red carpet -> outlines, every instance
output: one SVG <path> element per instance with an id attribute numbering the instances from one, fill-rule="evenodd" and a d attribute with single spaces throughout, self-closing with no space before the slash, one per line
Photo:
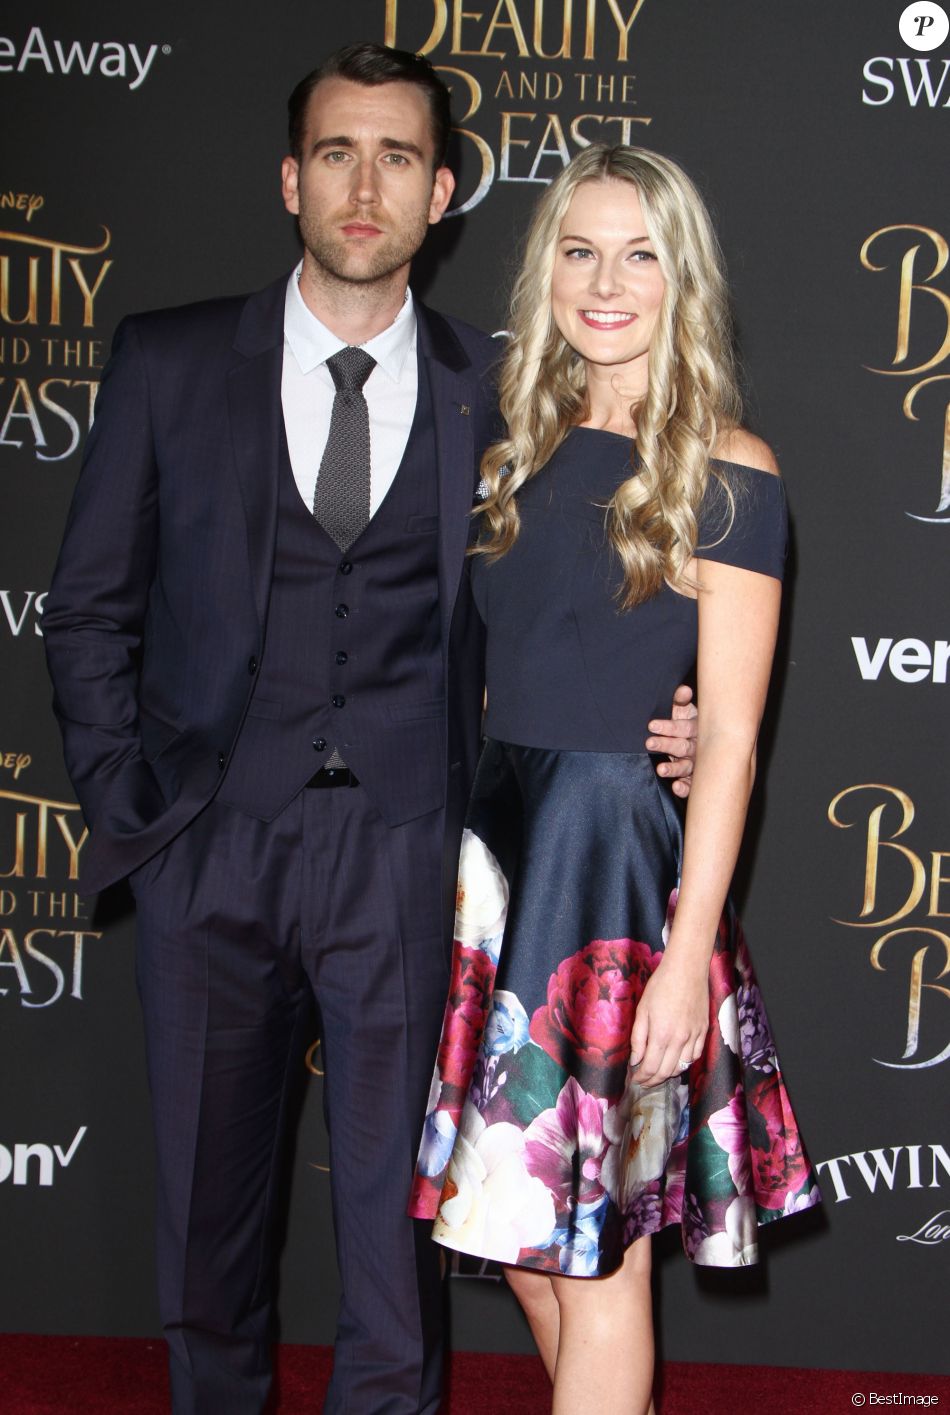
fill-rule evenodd
<path id="1" fill-rule="evenodd" d="M 164 1348 L 160 1342 L 125 1339 L 69 1338 L 0 1335 L 0 1407 L 3 1415 L 63 1415 L 89 1411 L 91 1415 L 167 1415 L 167 1386 Z M 666 1363 L 659 1373 L 658 1415 L 832 1415 L 854 1410 L 853 1394 L 863 1394 L 867 1410 L 884 1405 L 884 1395 L 931 1396 L 930 1407 L 950 1409 L 950 1377 L 673 1363 Z M 549 1388 L 537 1358 L 462 1352 L 452 1358 L 450 1393 L 446 1415 L 546 1415 L 550 1407 Z M 274 1415 L 316 1415 L 329 1375 L 332 1353 L 325 1347 L 283 1346 L 278 1361 L 280 1399 Z M 887 1407 L 922 1408 L 920 1404 L 890 1400 Z M 871 1392 L 882 1398 L 872 1403 Z"/>

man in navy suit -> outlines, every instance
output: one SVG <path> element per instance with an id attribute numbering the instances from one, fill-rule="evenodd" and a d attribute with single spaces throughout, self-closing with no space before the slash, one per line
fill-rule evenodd
<path id="1" fill-rule="evenodd" d="M 368 1415 L 426 1415 L 438 1409 L 441 1361 L 438 1250 L 404 1211 L 447 984 L 447 927 L 464 806 L 478 748 L 482 643 L 463 568 L 480 453 L 496 432 L 490 373 L 497 347 L 483 334 L 414 303 L 407 286 L 411 257 L 447 207 L 455 184 L 443 161 L 449 121 L 447 91 L 424 59 L 366 43 L 339 52 L 299 84 L 290 101 L 291 154 L 282 165 L 284 204 L 298 219 L 305 252 L 300 267 L 258 294 L 127 319 L 117 331 L 43 624 L 69 771 L 91 830 L 83 883 L 92 892 L 128 875 L 138 904 L 138 968 L 157 1147 L 159 1287 L 176 1413 L 246 1415 L 262 1410 L 269 1391 L 276 1178 L 289 1096 L 312 997 L 319 1003 L 337 1254 L 343 1289 L 328 1411 Z M 689 723 L 666 749 L 688 751 Z M 349 495 L 348 478 L 361 483 L 362 512 Z M 340 371 L 356 358 L 358 387 Z"/>

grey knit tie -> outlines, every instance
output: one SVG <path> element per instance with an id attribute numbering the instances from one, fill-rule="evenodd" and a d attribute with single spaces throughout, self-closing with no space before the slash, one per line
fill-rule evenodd
<path id="1" fill-rule="evenodd" d="M 370 518 L 370 436 L 368 408 L 362 389 L 377 361 L 359 347 L 350 346 L 343 349 L 326 361 L 336 389 L 332 408 L 328 439 L 318 474 L 313 506 L 314 517 L 342 550 L 346 550 L 366 528 Z"/>

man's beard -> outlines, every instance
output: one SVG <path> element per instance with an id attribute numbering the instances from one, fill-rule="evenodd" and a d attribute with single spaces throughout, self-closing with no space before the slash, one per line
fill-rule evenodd
<path id="1" fill-rule="evenodd" d="M 299 230 L 305 247 L 318 266 L 328 274 L 343 282 L 360 285 L 383 281 L 410 262 L 422 244 L 428 229 L 428 212 L 420 214 L 412 225 L 386 237 L 368 262 L 355 262 L 348 258 L 348 243 L 322 223 L 308 214 L 300 213 Z"/>

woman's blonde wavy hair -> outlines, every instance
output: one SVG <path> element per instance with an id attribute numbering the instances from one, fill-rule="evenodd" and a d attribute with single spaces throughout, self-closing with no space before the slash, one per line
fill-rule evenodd
<path id="1" fill-rule="evenodd" d="M 619 603 L 627 609 L 655 595 L 665 583 L 680 592 L 694 587 L 686 571 L 697 544 L 697 515 L 710 474 L 722 477 L 709 461 L 720 436 L 739 425 L 741 410 L 733 353 L 731 322 L 720 248 L 704 203 L 690 179 L 674 162 L 652 151 L 630 146 L 593 145 L 576 155 L 539 201 L 527 238 L 523 265 L 513 288 L 509 326 L 511 336 L 499 375 L 500 407 L 508 432 L 484 454 L 481 471 L 489 492 L 481 511 L 489 527 L 474 551 L 496 560 L 510 549 L 519 533 L 517 490 L 546 464 L 571 429 L 589 416 L 584 362 L 562 336 L 552 316 L 551 289 L 560 228 L 575 191 L 582 183 L 625 180 L 637 188 L 646 225 L 666 284 L 649 353 L 647 393 L 631 410 L 636 426 L 635 472 L 619 486 L 606 509 L 608 535 L 625 572 Z"/>

